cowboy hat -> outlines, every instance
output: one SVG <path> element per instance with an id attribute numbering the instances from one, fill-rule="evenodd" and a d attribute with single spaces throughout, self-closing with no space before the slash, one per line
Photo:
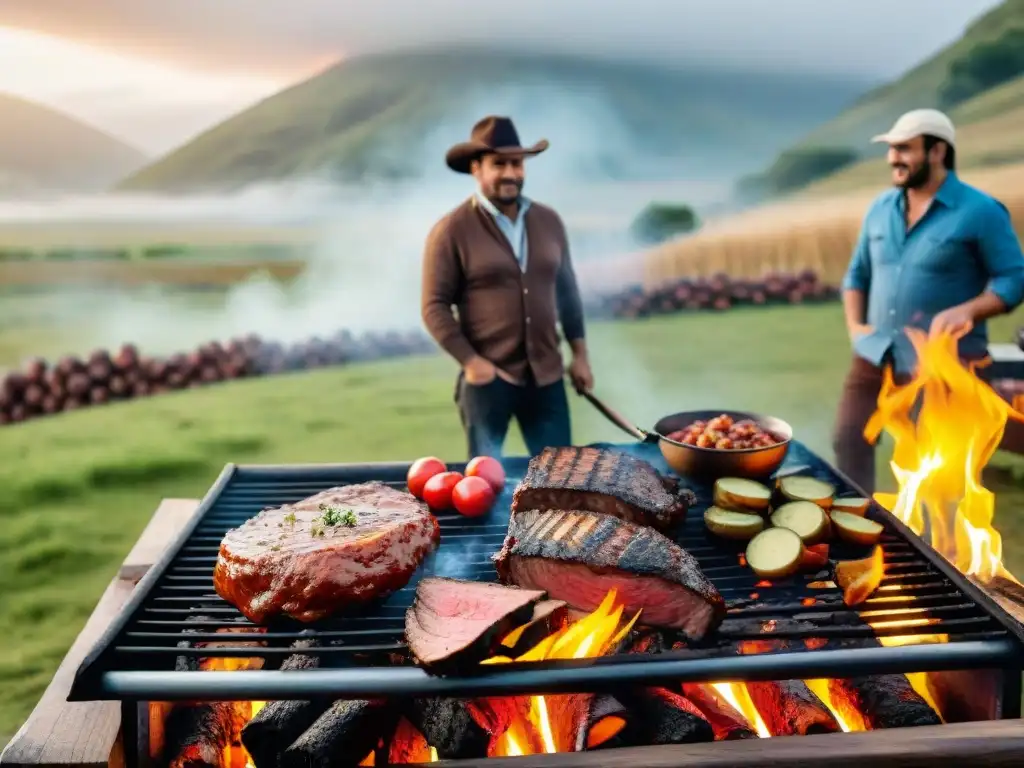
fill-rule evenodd
<path id="1" fill-rule="evenodd" d="M 471 162 L 485 154 L 501 154 L 523 156 L 534 156 L 548 149 L 549 142 L 543 138 L 530 147 L 523 147 L 511 118 L 496 116 L 487 116 L 477 122 L 472 128 L 469 141 L 457 144 L 450 148 L 446 155 L 446 162 L 449 168 L 459 173 L 470 173 Z"/>

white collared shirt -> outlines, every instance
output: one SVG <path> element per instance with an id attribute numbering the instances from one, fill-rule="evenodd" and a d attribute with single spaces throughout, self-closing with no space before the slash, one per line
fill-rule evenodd
<path id="1" fill-rule="evenodd" d="M 499 229 L 507 239 L 518 262 L 522 271 L 526 272 L 528 259 L 528 245 L 525 220 L 526 214 L 531 204 L 530 200 L 521 196 L 519 200 L 519 210 L 518 215 L 514 221 L 504 214 L 488 199 L 478 190 L 475 194 L 479 203 L 493 218 Z"/>

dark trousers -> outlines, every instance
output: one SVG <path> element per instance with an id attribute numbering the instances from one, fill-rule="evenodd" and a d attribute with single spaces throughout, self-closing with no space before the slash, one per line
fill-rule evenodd
<path id="1" fill-rule="evenodd" d="M 842 390 L 833 437 L 833 445 L 838 469 L 870 495 L 875 492 L 875 447 L 864 440 L 863 431 L 868 421 L 875 411 L 883 380 L 883 369 L 859 357 L 854 356 Z M 974 373 L 984 381 L 989 381 L 985 367 L 977 367 Z M 906 383 L 905 379 L 896 378 L 898 384 Z"/>
<path id="2" fill-rule="evenodd" d="M 512 385 L 499 377 L 487 385 L 479 386 L 468 384 L 460 373 L 457 383 L 455 397 L 466 434 L 470 458 L 482 455 L 499 458 L 512 418 L 517 421 L 530 454 L 537 455 L 545 448 L 571 445 L 571 423 L 565 385 L 562 380 L 550 385 L 540 386 L 530 383 L 523 386 Z"/>

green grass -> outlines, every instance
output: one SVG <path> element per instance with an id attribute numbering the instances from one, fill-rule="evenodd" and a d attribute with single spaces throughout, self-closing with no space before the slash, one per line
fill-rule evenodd
<path id="1" fill-rule="evenodd" d="M 463 458 L 463 439 L 452 400 L 454 368 L 444 357 L 429 357 L 246 381 L 48 418 L 0 430 L 0 595 L 0 623 L 6 634 L 0 654 L 0 744 L 28 714 L 107 583 L 163 497 L 200 497 L 227 462 L 347 462 L 412 459 L 428 453 L 454 460 Z M 697 407 L 745 408 L 774 414 L 791 421 L 800 439 L 829 457 L 831 421 L 850 354 L 837 304 L 679 316 L 634 323 L 594 324 L 590 335 L 599 394 L 638 423 L 647 426 L 666 413 Z M 1002 469 L 993 486 L 999 495 L 998 521 L 1007 542 L 1011 567 L 1024 572 L 1024 524 L 1018 462 L 1000 458 Z M 577 398 L 572 398 L 576 442 L 627 439 Z M 998 321 L 992 337 L 1006 340 L 1022 317 Z M 522 452 L 519 434 L 514 434 L 507 451 Z"/>

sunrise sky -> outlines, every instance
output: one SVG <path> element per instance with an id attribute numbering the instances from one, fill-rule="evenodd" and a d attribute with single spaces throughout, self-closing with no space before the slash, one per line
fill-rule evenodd
<path id="1" fill-rule="evenodd" d="M 60 109 L 153 154 L 164 152 L 248 105 L 349 55 L 428 44 L 467 42 L 593 54 L 598 53 L 681 61 L 704 66 L 796 70 L 844 74 L 877 82 L 892 78 L 959 35 L 968 21 L 996 4 L 998 0 L 632 0 L 521 0 L 497 17 L 486 12 L 477 0 L 81 0 L 0 0 L 0 90 Z"/>

